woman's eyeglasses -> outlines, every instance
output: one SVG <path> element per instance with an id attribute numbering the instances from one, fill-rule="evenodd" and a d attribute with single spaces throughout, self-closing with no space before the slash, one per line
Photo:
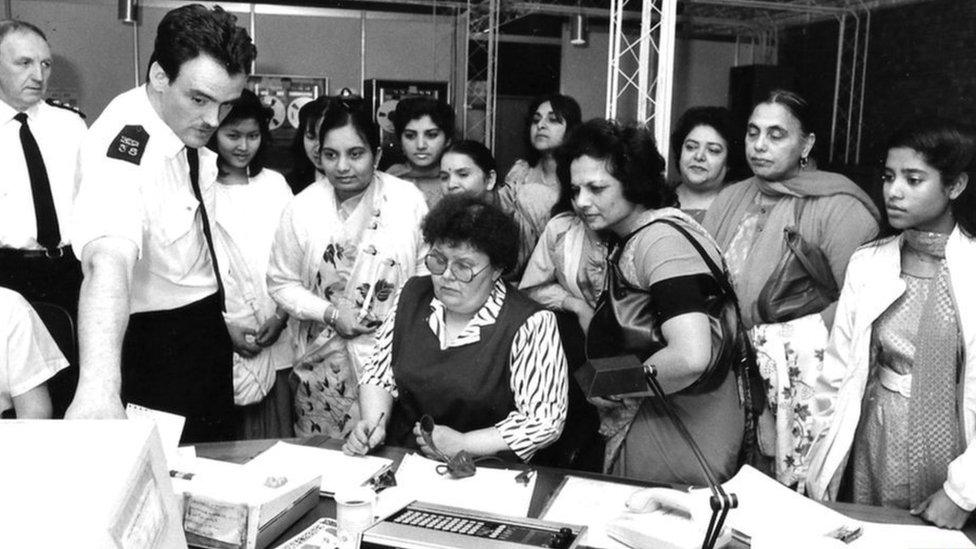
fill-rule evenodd
<path id="1" fill-rule="evenodd" d="M 447 259 L 441 255 L 432 252 L 425 256 L 425 264 L 429 271 L 434 275 L 442 275 L 449 269 L 453 277 L 457 280 L 463 283 L 471 282 L 473 278 L 488 268 L 490 263 L 476 271 L 467 265 L 455 263 L 449 263 Z"/>

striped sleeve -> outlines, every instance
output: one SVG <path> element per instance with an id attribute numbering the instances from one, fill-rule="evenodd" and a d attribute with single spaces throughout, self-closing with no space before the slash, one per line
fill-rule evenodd
<path id="1" fill-rule="evenodd" d="M 363 374 L 360 381 L 360 385 L 373 385 L 384 389 L 390 393 L 394 398 L 398 398 L 398 391 L 395 381 L 392 368 L 392 346 L 396 312 L 399 301 L 399 290 L 394 298 L 393 304 L 382 324 L 376 333 L 374 347 L 371 357 L 364 365 Z"/>
<path id="2" fill-rule="evenodd" d="M 562 432 L 567 412 L 567 364 L 559 336 L 555 316 L 551 311 L 539 311 L 531 316 L 516 333 L 510 354 L 511 385 L 516 407 L 507 417 L 495 425 L 507 445 L 522 459 L 527 461 L 540 449 L 556 441 Z"/>

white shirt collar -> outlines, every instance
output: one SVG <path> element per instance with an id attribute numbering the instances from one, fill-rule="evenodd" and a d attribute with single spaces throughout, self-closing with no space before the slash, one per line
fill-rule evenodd
<path id="1" fill-rule="evenodd" d="M 144 128 L 149 135 L 151 140 L 155 141 L 154 145 L 165 157 L 176 157 L 186 146 L 183 142 L 160 116 L 153 106 L 149 99 L 148 83 L 138 87 L 137 108 L 144 113 L 143 120 L 145 124 Z"/>
<path id="2" fill-rule="evenodd" d="M 431 299 L 428 325 L 434 334 L 438 337 L 442 350 L 452 347 L 456 347 L 473 343 L 480 341 L 481 328 L 494 324 L 499 314 L 507 293 L 506 284 L 499 278 L 494 284 L 485 303 L 457 336 L 452 340 L 448 340 L 444 315 L 446 306 L 435 296 Z"/>
<path id="3" fill-rule="evenodd" d="M 4 101 L 0 99 L 0 123 L 4 124 L 13 120 L 16 115 L 20 112 Z M 29 120 L 34 120 L 37 116 L 40 108 L 40 104 L 45 101 L 41 100 L 22 112 L 26 112 Z"/>

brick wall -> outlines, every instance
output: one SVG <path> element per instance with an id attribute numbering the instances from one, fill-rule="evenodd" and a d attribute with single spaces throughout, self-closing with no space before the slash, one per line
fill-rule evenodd
<path id="1" fill-rule="evenodd" d="M 976 123 L 976 2 L 969 0 L 937 0 L 874 11 L 872 15 L 867 78 L 865 90 L 861 165 L 875 164 L 883 153 L 885 139 L 907 120 L 918 115 L 931 114 Z M 837 23 L 829 22 L 789 30 L 781 35 L 780 63 L 797 68 L 800 91 L 816 104 L 818 117 L 828 132 L 831 114 L 837 39 Z"/>

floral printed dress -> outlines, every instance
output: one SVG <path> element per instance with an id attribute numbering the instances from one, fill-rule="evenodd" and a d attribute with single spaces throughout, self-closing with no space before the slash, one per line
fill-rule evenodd
<path id="1" fill-rule="evenodd" d="M 322 196 L 321 189 L 302 191 L 284 217 L 278 233 L 269 271 L 269 283 L 273 297 L 298 320 L 295 343 L 298 357 L 293 372 L 297 436 L 325 435 L 340 438 L 346 435 L 358 418 L 358 382 L 375 340 L 373 332 L 346 339 L 321 319 L 331 308 L 351 305 L 363 326 L 378 327 L 391 307 L 397 291 L 408 278 L 418 273 L 425 250 L 418 226 L 426 210 L 422 194 L 410 183 L 378 173 L 374 181 L 361 196 L 339 204 L 327 181 L 318 183 L 329 191 Z M 314 195 L 315 202 L 326 202 L 309 206 L 305 194 Z"/>

